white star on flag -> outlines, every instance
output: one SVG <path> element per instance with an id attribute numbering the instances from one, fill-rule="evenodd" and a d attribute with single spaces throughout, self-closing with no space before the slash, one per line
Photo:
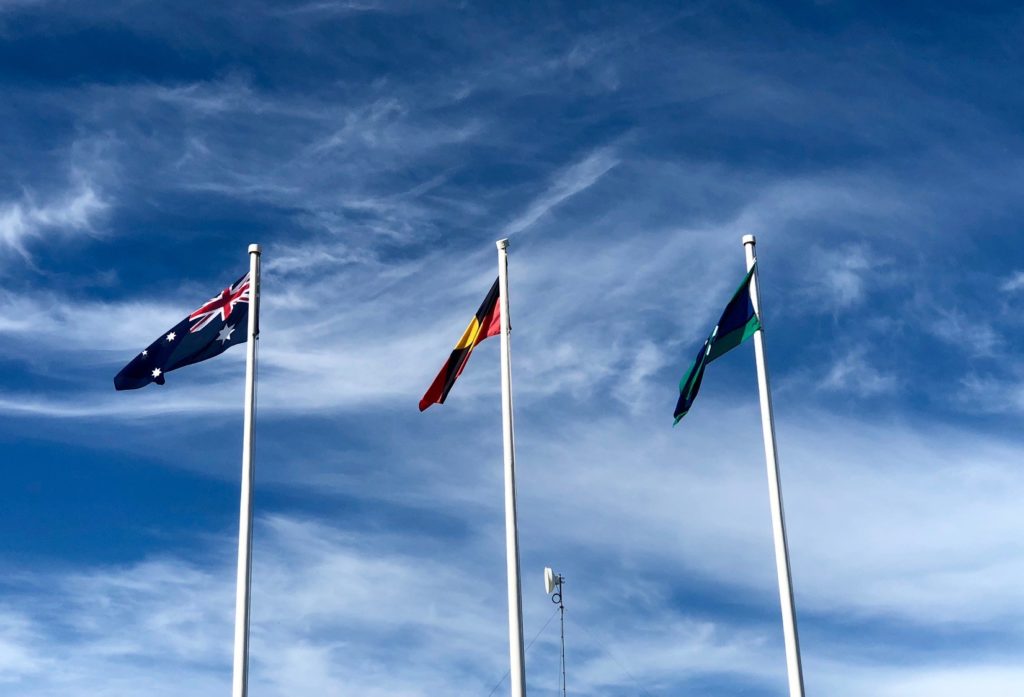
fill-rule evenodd
<path id="1" fill-rule="evenodd" d="M 176 337 L 176 335 L 174 332 L 170 332 L 165 339 L 169 342 L 173 341 Z"/>
<path id="2" fill-rule="evenodd" d="M 156 378 L 160 376 L 161 372 L 162 371 L 158 368 L 154 368 L 151 374 L 153 378 Z"/>
<path id="3" fill-rule="evenodd" d="M 218 334 L 217 338 L 222 344 L 231 339 L 231 335 L 235 328 L 226 324 L 225 325 Z"/>

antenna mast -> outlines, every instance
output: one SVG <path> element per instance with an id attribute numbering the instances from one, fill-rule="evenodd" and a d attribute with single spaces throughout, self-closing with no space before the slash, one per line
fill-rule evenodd
<path id="1" fill-rule="evenodd" d="M 545 586 L 546 590 L 551 597 L 551 601 L 558 606 L 560 616 L 561 642 L 560 669 L 561 685 L 563 697 L 567 697 L 566 680 L 565 639 L 564 623 L 565 615 L 565 608 L 563 600 L 563 589 L 564 577 L 560 574 L 555 574 L 550 567 L 545 567 Z"/>

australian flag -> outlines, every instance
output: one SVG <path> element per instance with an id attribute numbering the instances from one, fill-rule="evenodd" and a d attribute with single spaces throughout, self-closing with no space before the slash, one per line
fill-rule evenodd
<path id="1" fill-rule="evenodd" d="M 114 378 L 115 390 L 137 389 L 154 382 L 163 386 L 167 372 L 217 356 L 231 346 L 246 342 L 248 332 L 248 311 L 250 299 L 250 278 L 248 273 L 204 304 L 153 342 L 122 369 Z"/>

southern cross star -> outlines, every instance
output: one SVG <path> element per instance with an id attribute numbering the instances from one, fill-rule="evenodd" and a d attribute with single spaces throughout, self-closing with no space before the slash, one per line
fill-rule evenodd
<path id="1" fill-rule="evenodd" d="M 148 355 L 148 350 L 143 350 L 141 355 L 143 356 L 141 357 L 147 357 Z"/>
<path id="2" fill-rule="evenodd" d="M 154 368 L 151 374 L 153 378 L 156 378 L 160 376 L 161 372 L 162 371 L 158 368 Z"/>
<path id="3" fill-rule="evenodd" d="M 218 334 L 217 339 L 219 341 L 223 344 L 227 341 L 231 339 L 231 336 L 235 328 L 226 324 L 225 324 Z"/>
<path id="4" fill-rule="evenodd" d="M 176 336 L 175 332 L 171 332 L 167 335 L 166 339 L 168 342 L 172 342 L 176 337 Z"/>

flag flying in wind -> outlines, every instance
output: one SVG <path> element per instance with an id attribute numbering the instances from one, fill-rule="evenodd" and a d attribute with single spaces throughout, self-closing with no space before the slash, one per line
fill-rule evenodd
<path id="1" fill-rule="evenodd" d="M 229 347 L 246 341 L 248 330 L 248 305 L 250 301 L 250 278 L 248 273 L 208 301 L 158 338 L 131 361 L 114 377 L 115 390 L 137 389 L 154 382 L 161 385 L 165 383 L 164 374 L 181 367 L 202 361 L 220 354 Z"/>
<path id="2" fill-rule="evenodd" d="M 498 335 L 500 331 L 499 283 L 497 278 L 489 292 L 444 365 L 419 403 L 419 408 L 422 412 L 434 403 L 443 404 L 449 392 L 464 368 L 475 346 L 488 337 Z"/>
<path id="3" fill-rule="evenodd" d="M 679 422 L 689 411 L 700 387 L 706 365 L 742 343 L 761 327 L 759 320 L 754 310 L 750 292 L 750 282 L 756 266 L 752 266 L 723 312 L 717 324 L 702 346 L 691 367 L 680 383 L 680 395 L 674 411 L 675 424 Z"/>

